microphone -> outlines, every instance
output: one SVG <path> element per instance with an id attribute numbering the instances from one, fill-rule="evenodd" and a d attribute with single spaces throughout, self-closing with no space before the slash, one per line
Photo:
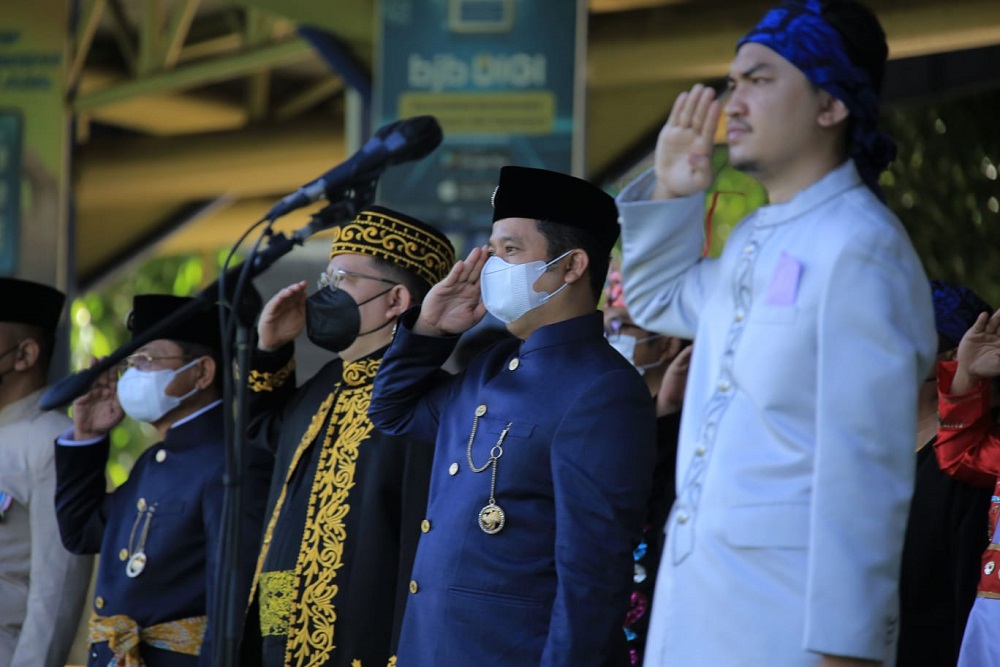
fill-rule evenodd
<path id="1" fill-rule="evenodd" d="M 396 121 L 381 128 L 367 141 L 361 149 L 344 162 L 281 200 L 270 209 L 265 218 L 272 221 L 290 212 L 377 177 L 389 166 L 399 163 L 423 158 L 435 149 L 443 139 L 442 131 L 436 119 L 429 114 Z"/>

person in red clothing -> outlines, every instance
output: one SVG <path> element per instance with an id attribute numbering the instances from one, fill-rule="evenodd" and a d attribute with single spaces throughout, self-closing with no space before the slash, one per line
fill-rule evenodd
<path id="1" fill-rule="evenodd" d="M 992 417 L 990 379 L 1000 377 L 1000 310 L 991 316 L 984 311 L 962 338 L 954 361 L 940 361 L 938 370 L 939 412 L 940 421 L 935 449 L 942 470 L 958 479 L 974 484 L 995 486 L 989 513 L 988 529 L 991 542 L 983 553 L 977 597 L 967 623 L 958 660 L 959 667 L 995 667 L 1000 666 L 1000 613 L 1000 538 L 997 533 L 997 519 L 1000 514 L 1000 428 Z"/>
<path id="2" fill-rule="evenodd" d="M 915 484 L 903 547 L 899 589 L 901 603 L 896 667 L 954 666 L 957 661 L 967 619 L 976 598 L 982 552 L 990 540 L 983 527 L 994 485 L 974 486 L 952 477 L 940 469 L 933 445 L 937 438 L 938 418 L 938 398 L 936 372 L 932 371 L 919 386 L 918 399 Z M 967 287 L 933 279 L 931 283 L 935 324 L 939 342 L 937 360 L 953 360 L 958 343 L 982 311 L 992 311 L 992 307 Z"/>

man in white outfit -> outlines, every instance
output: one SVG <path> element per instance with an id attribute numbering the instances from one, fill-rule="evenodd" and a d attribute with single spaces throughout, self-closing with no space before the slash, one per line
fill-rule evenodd
<path id="1" fill-rule="evenodd" d="M 877 130 L 878 94 L 887 51 L 883 29 L 870 11 L 850 0 L 796 0 L 773 9 L 738 45 L 724 101 L 702 85 L 679 97 L 658 139 L 654 167 L 621 192 L 624 289 L 634 320 L 645 329 L 696 340 L 682 422 L 677 464 L 677 500 L 666 525 L 667 540 L 654 597 L 646 666 L 874 665 L 893 664 L 898 621 L 897 586 L 902 542 L 913 483 L 916 392 L 937 350 L 929 284 L 902 225 L 881 202 L 876 178 L 893 157 L 893 142 Z M 760 180 L 770 201 L 735 227 L 719 259 L 701 258 L 705 190 L 712 182 L 710 157 L 720 112 L 726 115 L 730 163 Z"/>
<path id="2" fill-rule="evenodd" d="M 42 411 L 37 405 L 44 390 L 57 326 L 65 298 L 62 293 L 48 286 L 12 278 L 0 278 L 0 667 L 60 667 L 64 665 L 79 622 L 92 569 L 92 557 L 71 555 L 61 544 L 54 507 L 55 475 L 52 440 L 72 423 L 63 413 Z"/>

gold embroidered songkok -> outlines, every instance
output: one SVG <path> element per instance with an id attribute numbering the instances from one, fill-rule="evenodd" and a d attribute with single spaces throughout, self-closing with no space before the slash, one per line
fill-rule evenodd
<path id="1" fill-rule="evenodd" d="M 345 254 L 362 254 L 385 260 L 413 273 L 431 286 L 443 279 L 451 269 L 455 261 L 454 251 L 448 238 L 439 231 L 403 214 L 377 206 L 370 206 L 358 214 L 352 222 L 335 228 L 330 257 Z"/>

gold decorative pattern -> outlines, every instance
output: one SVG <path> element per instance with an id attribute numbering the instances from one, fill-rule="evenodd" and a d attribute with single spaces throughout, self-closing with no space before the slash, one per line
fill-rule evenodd
<path id="1" fill-rule="evenodd" d="M 267 557 L 275 526 L 280 515 L 287 492 L 288 484 L 302 455 L 308 447 L 316 438 L 327 417 L 334 400 L 335 394 L 339 388 L 339 384 L 334 387 L 334 392 L 328 395 L 314 415 L 293 456 L 285 475 L 285 479 L 280 493 L 268 522 L 257 563 L 250 593 L 249 602 L 252 604 L 258 585 L 264 563 Z"/>
<path id="2" fill-rule="evenodd" d="M 388 664 L 387 662 L 387 667 L 396 667 L 397 661 L 397 657 L 394 655 L 389 658 Z"/>
<path id="3" fill-rule="evenodd" d="M 259 393 L 272 391 L 284 385 L 295 369 L 296 363 L 294 357 L 283 367 L 275 373 L 252 370 L 248 379 L 248 386 L 251 391 Z"/>
<path id="4" fill-rule="evenodd" d="M 286 636 L 288 632 L 291 606 L 295 595 L 294 586 L 294 571 L 290 570 L 281 571 L 261 572 L 260 579 L 259 615 L 262 636 Z"/>
<path id="5" fill-rule="evenodd" d="M 364 359 L 344 365 L 342 372 L 343 383 L 348 387 L 353 388 L 357 387 L 370 386 L 374 380 L 381 363 L 381 359 Z"/>
<path id="6" fill-rule="evenodd" d="M 334 601 L 340 589 L 335 580 L 341 565 L 346 536 L 345 519 L 350 510 L 347 497 L 355 484 L 354 479 L 359 449 L 373 428 L 367 414 L 371 397 L 372 381 L 382 359 L 369 360 L 344 364 L 343 386 L 337 395 L 319 459 L 309 499 L 303 536 L 295 571 L 296 578 L 294 587 L 297 597 L 291 611 L 285 657 L 285 663 L 305 667 L 325 664 L 334 648 L 335 626 L 337 615 Z"/>
<path id="7" fill-rule="evenodd" d="M 140 667 L 142 663 L 139 647 L 141 642 L 164 650 L 189 655 L 199 656 L 207 624 L 207 616 L 196 616 L 158 624 L 145 628 L 140 628 L 134 619 L 124 615 L 117 615 L 106 617 L 93 613 L 89 623 L 89 642 L 94 643 L 107 642 L 110 650 L 115 654 L 116 662 L 124 667 Z"/>
<path id="8" fill-rule="evenodd" d="M 330 258 L 343 254 L 359 254 L 371 256 L 388 261 L 412 272 L 430 285 L 434 285 L 446 276 L 455 262 L 454 250 L 445 238 L 433 234 L 405 220 L 379 212 L 365 210 L 359 213 L 351 223 L 334 228 Z"/>

